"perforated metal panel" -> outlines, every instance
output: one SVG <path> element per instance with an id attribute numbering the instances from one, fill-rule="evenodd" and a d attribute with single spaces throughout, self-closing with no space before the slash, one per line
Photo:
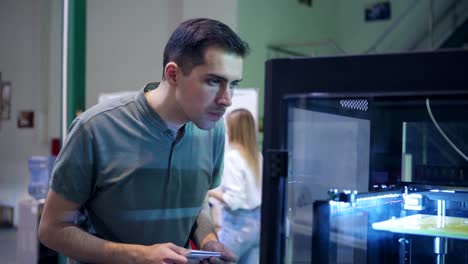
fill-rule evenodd
<path id="1" fill-rule="evenodd" d="M 362 111 L 367 111 L 368 109 L 368 101 L 365 99 L 342 99 L 344 100 L 340 100 L 340 104 L 343 108 L 347 108 Z"/>

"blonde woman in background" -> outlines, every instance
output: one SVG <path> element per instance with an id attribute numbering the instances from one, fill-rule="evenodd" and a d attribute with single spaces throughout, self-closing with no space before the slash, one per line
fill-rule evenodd
<path id="1" fill-rule="evenodd" d="M 256 131 L 254 118 L 248 110 L 244 109 L 238 109 L 229 113 L 226 117 L 226 121 L 230 150 L 225 154 L 224 169 L 222 181 L 220 188 L 208 192 L 210 196 L 222 202 L 224 205 L 221 218 L 221 228 L 218 232 L 219 241 L 239 256 L 239 263 L 259 263 L 260 218 L 261 190 L 261 170 L 262 158 L 260 153 L 258 152 Z"/>

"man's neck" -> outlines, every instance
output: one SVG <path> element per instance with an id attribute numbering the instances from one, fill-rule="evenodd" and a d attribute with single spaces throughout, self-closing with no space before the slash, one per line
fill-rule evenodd
<path id="1" fill-rule="evenodd" d="M 162 81 L 156 89 L 150 91 L 145 94 L 146 99 L 152 108 L 161 118 L 164 121 L 168 128 L 176 134 L 179 129 L 186 123 L 180 116 L 181 109 L 180 109 L 175 100 L 175 97 L 167 83 L 167 82 Z"/>

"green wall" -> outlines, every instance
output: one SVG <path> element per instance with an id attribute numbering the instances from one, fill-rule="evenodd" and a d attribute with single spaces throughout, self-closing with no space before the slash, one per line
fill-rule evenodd
<path id="1" fill-rule="evenodd" d="M 416 27 L 407 24 L 416 16 L 420 16 L 418 12 L 420 8 L 412 9 L 410 14 L 401 20 L 398 19 L 406 9 L 412 5 L 414 1 L 400 0 L 394 0 L 390 1 L 391 5 L 391 18 L 388 20 L 368 22 L 364 21 L 364 10 L 367 4 L 375 3 L 378 1 L 362 0 L 355 0 L 351 1 L 343 0 L 338 0 L 339 3 L 336 18 L 338 22 L 338 29 L 337 42 L 350 54 L 357 54 L 366 52 L 386 31 L 390 27 L 394 27 L 394 30 L 387 36 L 383 40 L 378 46 L 378 51 L 387 50 L 389 41 L 400 40 L 410 33 L 405 28 L 410 29 Z"/>
<path id="2" fill-rule="evenodd" d="M 368 22 L 364 22 L 364 8 L 369 4 L 378 2 L 374 0 L 314 0 L 312 7 L 305 6 L 296 0 L 238 0 L 238 33 L 251 45 L 251 55 L 246 58 L 244 66 L 244 80 L 241 86 L 259 88 L 259 118 L 263 118 L 265 62 L 276 55 L 267 49 L 267 45 L 275 45 L 289 43 L 313 43 L 308 47 L 295 47 L 290 49 L 313 56 L 323 56 L 341 54 L 356 54 L 366 52 L 372 45 L 413 2 L 405 0 L 391 0 L 391 20 Z M 420 30 L 411 27 L 412 21 L 425 19 L 424 14 L 424 7 L 419 7 L 423 12 L 414 12 L 404 21 L 398 23 L 397 30 L 388 36 L 383 43 L 379 45 L 380 51 L 389 50 L 388 47 L 410 36 L 411 32 Z M 336 43 L 337 48 L 332 45 L 315 45 L 323 42 Z"/>
<path id="3" fill-rule="evenodd" d="M 77 113 L 85 110 L 85 105 L 86 61 L 86 0 L 69 0 L 68 20 L 68 48 L 67 89 L 67 128 L 77 115 Z"/>
<path id="4" fill-rule="evenodd" d="M 336 1 L 314 1 L 312 8 L 298 3 L 298 1 L 272 0 L 239 0 L 238 5 L 238 32 L 249 44 L 251 48 L 251 52 L 250 56 L 246 58 L 244 66 L 244 79 L 242 83 L 242 87 L 254 87 L 259 88 L 259 117 L 263 118 L 263 108 L 265 64 L 266 60 L 273 55 L 268 51 L 267 46 L 280 44 L 291 43 L 318 42 L 337 37 L 337 20 L 330 18 L 330 14 L 336 9 L 337 5 Z"/>

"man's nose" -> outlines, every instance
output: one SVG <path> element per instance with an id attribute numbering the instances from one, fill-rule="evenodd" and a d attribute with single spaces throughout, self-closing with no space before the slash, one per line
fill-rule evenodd
<path id="1" fill-rule="evenodd" d="M 216 99 L 216 103 L 223 106 L 228 107 L 232 104 L 232 98 L 233 90 L 226 86 L 221 89 L 220 90 L 218 94 Z"/>

